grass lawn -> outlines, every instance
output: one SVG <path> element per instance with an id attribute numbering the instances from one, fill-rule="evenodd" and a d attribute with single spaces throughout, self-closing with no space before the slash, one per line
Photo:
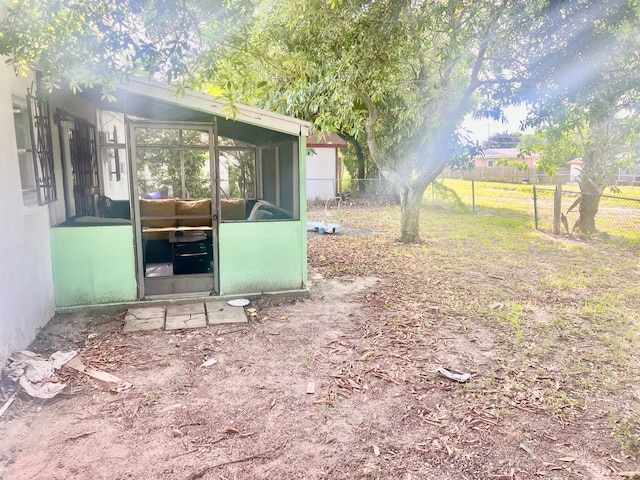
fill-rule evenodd
<path id="1" fill-rule="evenodd" d="M 533 225 L 534 219 L 533 186 L 529 185 L 491 182 L 475 182 L 473 194 L 471 181 L 456 179 L 444 179 L 434 192 L 430 186 L 425 194 L 424 203 L 426 207 L 444 208 L 459 212 L 472 212 L 474 193 L 476 214 L 505 217 L 518 218 Z M 597 228 L 614 239 L 619 238 L 640 247 L 640 201 L 627 200 L 632 199 L 640 200 L 640 187 L 621 186 L 619 193 L 605 191 L 605 195 L 602 199 L 596 221 Z M 553 230 L 553 186 L 546 185 L 538 187 L 538 225 L 541 230 L 548 232 Z M 568 209 L 577 197 L 580 187 L 573 185 L 563 185 L 562 211 L 567 214 L 570 226 L 577 219 L 578 213 L 576 209 L 569 213 Z"/>
<path id="2" fill-rule="evenodd" d="M 636 251 L 614 242 L 581 242 L 565 237 L 551 237 L 533 229 L 531 186 L 476 183 L 476 215 L 431 207 L 431 191 L 427 191 L 420 224 L 422 244 L 398 244 L 400 207 L 343 208 L 343 225 L 379 231 L 377 236 L 320 236 L 309 239 L 309 263 L 328 277 L 374 275 L 384 279 L 384 286 L 361 300 L 371 311 L 371 324 L 363 328 L 363 336 L 382 357 L 379 369 L 401 369 L 418 392 L 437 390 L 426 373 L 445 365 L 473 374 L 474 381 L 449 391 L 446 406 L 450 441 L 460 448 L 478 449 L 467 444 L 473 432 L 463 426 L 465 415 L 489 410 L 516 454 L 518 442 L 536 445 L 540 473 L 547 478 L 600 478 L 635 464 L 640 452 L 640 262 Z M 447 179 L 443 183 L 470 205 L 471 182 Z M 574 456 L 569 469 L 559 458 L 558 445 L 565 441 Z M 490 450 L 484 450 L 487 462 L 494 457 Z M 558 471 L 549 471 L 549 465 L 558 465 Z"/>

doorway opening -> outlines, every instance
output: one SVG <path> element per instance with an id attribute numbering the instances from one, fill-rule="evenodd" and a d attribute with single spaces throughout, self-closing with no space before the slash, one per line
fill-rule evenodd
<path id="1" fill-rule="evenodd" d="M 213 125 L 209 124 L 132 122 L 129 133 L 132 147 L 132 187 L 134 201 L 139 293 L 141 298 L 154 296 L 184 294 L 210 294 L 217 291 L 217 206 L 215 193 L 216 177 L 216 168 Z"/>

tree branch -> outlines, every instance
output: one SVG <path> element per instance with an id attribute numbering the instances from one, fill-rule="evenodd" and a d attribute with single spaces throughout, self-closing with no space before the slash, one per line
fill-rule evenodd
<path id="1" fill-rule="evenodd" d="M 367 136 L 367 144 L 372 160 L 377 166 L 382 175 L 388 180 L 400 191 L 406 191 L 408 186 L 404 179 L 389 167 L 384 165 L 382 154 L 377 145 L 375 129 L 379 116 L 379 111 L 368 93 L 360 88 L 359 94 L 369 113 L 365 123 L 365 129 Z"/>
<path id="2" fill-rule="evenodd" d="M 476 81 L 478 86 L 485 85 L 508 85 L 513 84 L 520 83 L 524 80 L 521 78 L 507 78 L 503 79 L 481 80 Z"/>
<path id="3" fill-rule="evenodd" d="M 480 85 L 478 77 L 483 64 L 484 60 L 489 44 L 489 38 L 487 35 L 483 40 L 481 44 L 472 69 L 468 86 L 453 112 L 454 113 L 453 117 L 456 118 L 463 115 L 466 111 L 471 97 Z"/>
<path id="4" fill-rule="evenodd" d="M 458 103 L 457 107 L 453 111 L 453 117 L 457 118 L 465 114 L 467 110 L 469 102 L 474 92 L 478 89 L 481 84 L 479 78 L 482 67 L 486 59 L 487 50 L 494 35 L 495 28 L 498 17 L 498 15 L 494 14 L 492 19 L 488 23 L 485 29 L 485 33 L 481 43 L 471 71 L 469 83 L 466 90 Z"/>

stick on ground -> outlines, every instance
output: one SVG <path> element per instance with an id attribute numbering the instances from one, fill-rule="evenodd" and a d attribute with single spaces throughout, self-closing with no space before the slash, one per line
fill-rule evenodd
<path id="1" fill-rule="evenodd" d="M 285 447 L 286 443 L 281 446 L 273 450 L 256 454 L 238 459 L 224 462 L 214 465 L 206 467 L 198 472 L 189 476 L 187 480 L 196 480 L 200 479 L 204 477 L 208 471 L 228 465 L 248 461 L 259 458 L 263 458 L 276 453 L 283 449 Z"/>
<path id="2" fill-rule="evenodd" d="M 13 394 L 5 403 L 0 410 L 0 417 L 2 416 L 9 407 L 14 401 L 17 395 L 18 391 L 16 390 Z"/>

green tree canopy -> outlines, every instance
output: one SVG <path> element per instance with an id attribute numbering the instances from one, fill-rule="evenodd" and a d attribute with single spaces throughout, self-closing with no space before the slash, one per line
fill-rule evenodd
<path id="1" fill-rule="evenodd" d="M 248 0 L 185 0 L 181 2 L 140 0 L 12 0 L 12 6 L 0 13 L 0 54 L 7 56 L 19 75 L 37 67 L 43 74 L 43 80 L 50 89 L 66 81 L 74 91 L 88 85 L 101 84 L 106 96 L 116 82 L 132 74 L 169 82 L 186 84 L 195 82 L 201 70 L 193 67 L 200 64 L 203 56 L 212 49 L 224 44 L 228 38 L 242 30 L 248 17 L 253 13 L 253 3 Z"/>
<path id="2" fill-rule="evenodd" d="M 542 66 L 542 73 L 548 80 L 548 86 L 544 87 L 544 95 L 536 96 L 528 124 L 537 127 L 536 140 L 527 147 L 542 154 L 540 166 L 552 175 L 557 169 L 576 157 L 582 158 L 583 164 L 578 180 L 582 196 L 578 200 L 580 216 L 573 229 L 589 234 L 596 233 L 595 219 L 602 191 L 612 183 L 612 173 L 618 167 L 637 163 L 640 126 L 637 116 L 640 87 L 638 19 L 637 5 L 625 2 L 586 3 L 589 8 L 579 8 L 580 2 L 561 2 L 558 15 L 553 16 L 551 24 L 561 35 L 549 35 L 549 41 L 573 39 L 594 47 L 586 52 L 576 47 L 568 48 L 558 55 L 558 62 L 563 62 L 563 66 L 549 62 Z"/>
<path id="3" fill-rule="evenodd" d="M 419 240 L 418 223 L 423 191 L 449 161 L 474 152 L 474 146 L 463 139 L 458 126 L 467 113 L 499 119 L 503 116 L 502 107 L 512 102 L 527 101 L 534 109 L 533 124 L 554 116 L 564 102 L 580 99 L 587 101 L 585 94 L 602 85 L 601 68 L 609 58 L 623 52 L 617 34 L 634 13 L 629 3 L 616 0 L 606 1 L 495 2 L 491 1 L 375 1 L 329 2 L 321 0 L 279 2 L 264 0 L 254 26 L 232 56 L 242 67 L 233 72 L 212 72 L 212 82 L 225 80 L 269 108 L 314 120 L 318 129 L 346 132 L 366 143 L 371 160 L 396 189 L 402 204 L 401 240 L 409 242 Z M 233 82 L 234 75 L 242 80 Z"/>
<path id="4" fill-rule="evenodd" d="M 635 40 L 635 3 L 630 0 L 352 0 L 254 0 L 161 2 L 77 0 L 17 1 L 0 23 L 0 50 L 20 69 L 38 66 L 53 80 L 63 72 L 77 85 L 134 73 L 144 73 L 227 97 L 232 103 L 239 100 L 315 121 L 318 129 L 336 131 L 366 145 L 370 159 L 396 190 L 402 206 L 401 241 L 418 242 L 420 205 L 424 191 L 451 159 L 463 159 L 475 149 L 458 127 L 468 113 L 500 119 L 504 105 L 526 101 L 533 107 L 530 123 L 558 122 L 569 104 L 587 107 L 610 98 L 625 99 L 628 106 L 636 98 L 635 79 L 612 71 L 613 58 L 623 67 L 637 63 L 637 51 L 627 49 Z"/>
<path id="5" fill-rule="evenodd" d="M 523 135 L 521 132 L 512 132 L 512 133 L 505 131 L 506 132 L 491 135 L 484 143 L 483 146 L 486 148 L 517 148 Z"/>

